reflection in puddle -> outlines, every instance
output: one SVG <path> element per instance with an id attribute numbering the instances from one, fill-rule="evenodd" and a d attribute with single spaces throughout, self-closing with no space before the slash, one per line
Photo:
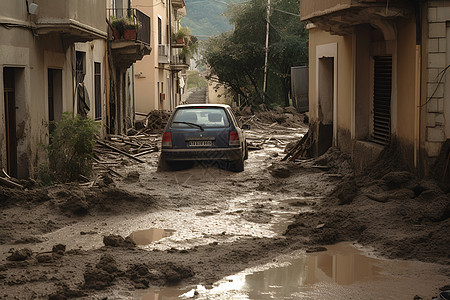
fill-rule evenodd
<path id="1" fill-rule="evenodd" d="M 175 230 L 152 228 L 152 229 L 136 231 L 130 234 L 130 238 L 138 245 L 148 245 L 163 238 L 171 236 L 175 231 Z"/>
<path id="2" fill-rule="evenodd" d="M 200 292 L 200 299 L 207 298 L 225 299 L 229 297 L 241 299 L 276 299 L 289 298 L 294 294 L 305 292 L 308 288 L 317 283 L 326 283 L 335 284 L 343 286 L 358 282 L 373 280 L 382 269 L 375 264 L 378 260 L 364 256 L 357 250 L 348 244 L 338 244 L 329 248 L 329 251 L 302 256 L 281 264 L 265 266 L 263 270 L 249 270 L 227 277 L 210 290 L 208 290 L 204 293 Z"/>

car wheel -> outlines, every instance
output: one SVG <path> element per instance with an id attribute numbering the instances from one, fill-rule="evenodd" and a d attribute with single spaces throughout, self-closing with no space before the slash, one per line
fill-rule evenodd
<path id="1" fill-rule="evenodd" d="M 158 172 L 171 171 L 172 169 L 172 168 L 171 164 L 167 162 L 164 158 L 160 157 L 158 164 L 157 171 Z"/>
<path id="2" fill-rule="evenodd" d="M 240 172 L 244 171 L 244 160 L 245 159 L 241 158 L 237 160 L 229 163 L 229 170 L 235 172 Z"/>

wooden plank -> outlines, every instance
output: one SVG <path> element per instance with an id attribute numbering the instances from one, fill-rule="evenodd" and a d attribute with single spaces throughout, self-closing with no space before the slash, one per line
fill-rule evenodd
<path id="1" fill-rule="evenodd" d="M 146 162 L 142 160 L 138 158 L 137 158 L 130 154 L 113 146 L 107 144 L 101 141 L 97 140 L 97 143 L 108 148 L 126 156 L 137 161 L 141 163 L 145 163 Z"/>

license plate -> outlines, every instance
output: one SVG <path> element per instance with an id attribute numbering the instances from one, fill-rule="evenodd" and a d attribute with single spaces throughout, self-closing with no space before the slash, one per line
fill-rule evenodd
<path id="1" fill-rule="evenodd" d="M 189 141 L 189 146 L 192 147 L 211 147 L 212 145 L 212 141 L 210 140 L 206 140 L 202 141 Z"/>

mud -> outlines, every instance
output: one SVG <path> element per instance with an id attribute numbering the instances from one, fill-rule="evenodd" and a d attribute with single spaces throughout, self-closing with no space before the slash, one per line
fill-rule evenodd
<path id="1" fill-rule="evenodd" d="M 251 142 L 258 144 L 261 150 L 251 151 L 243 173 L 233 173 L 214 166 L 198 164 L 192 168 L 169 172 L 156 172 L 158 152 L 142 156 L 146 163 L 140 164 L 130 161 L 115 169 L 121 176 L 109 177 L 91 188 L 75 184 L 17 190 L 0 187 L 0 297 L 26 299 L 104 299 L 133 298 L 130 291 L 176 285 L 203 285 L 208 288 L 216 281 L 251 267 L 276 261 L 280 255 L 289 255 L 294 251 L 322 251 L 324 246 L 343 241 L 356 241 L 372 250 L 372 255 L 439 263 L 441 275 L 450 276 L 450 257 L 448 249 L 450 242 L 449 194 L 444 193 L 436 182 L 419 180 L 406 170 L 393 168 L 391 162 L 381 162 L 362 176 L 355 177 L 352 166 L 347 157 L 333 148 L 317 159 L 280 162 L 285 146 L 295 141 L 306 132 L 306 127 L 287 128 L 276 123 L 264 123 L 246 116 L 253 129 L 248 134 Z M 137 245 L 132 239 L 132 233 L 163 227 L 171 233 L 145 245 Z M 421 276 L 427 276 L 431 269 L 426 269 Z M 434 294 L 423 295 L 431 299 Z"/>

